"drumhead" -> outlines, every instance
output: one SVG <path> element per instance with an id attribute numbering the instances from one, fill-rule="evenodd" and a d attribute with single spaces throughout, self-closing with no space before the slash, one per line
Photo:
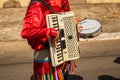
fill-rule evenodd
<path id="1" fill-rule="evenodd" d="M 83 28 L 81 32 L 82 37 L 83 36 L 88 36 L 86 37 L 92 36 L 96 36 L 94 35 L 98 34 L 99 31 L 99 34 L 102 28 L 101 24 L 98 20 L 90 19 L 86 19 L 82 21 L 81 20 L 80 24 Z"/>

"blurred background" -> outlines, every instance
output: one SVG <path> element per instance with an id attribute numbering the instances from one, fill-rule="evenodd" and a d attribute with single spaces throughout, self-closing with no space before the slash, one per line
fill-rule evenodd
<path id="1" fill-rule="evenodd" d="M 78 19 L 90 18 L 93 19 L 98 20 L 101 22 L 102 26 L 102 33 L 98 36 L 94 38 L 88 39 L 81 39 L 80 37 L 80 43 L 79 41 L 80 48 L 81 54 L 80 52 L 81 57 L 80 59 L 76 61 L 78 66 L 76 70 L 74 75 L 70 75 L 69 80 L 73 79 L 78 80 L 120 80 L 120 0 L 69 0 L 71 10 L 75 12 L 75 18 Z M 32 65 L 33 51 L 27 43 L 26 40 L 22 39 L 20 35 L 21 30 L 25 13 L 26 10 L 30 0 L 0 0 L 0 80 L 29 80 L 31 75 L 32 75 Z"/>

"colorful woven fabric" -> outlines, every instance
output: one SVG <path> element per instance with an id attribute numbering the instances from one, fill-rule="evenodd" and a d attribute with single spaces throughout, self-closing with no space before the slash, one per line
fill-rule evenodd
<path id="1" fill-rule="evenodd" d="M 75 62 L 73 61 L 67 62 L 62 65 L 56 67 L 52 67 L 50 60 L 49 62 L 34 62 L 34 80 L 65 80 L 65 75 L 69 75 L 67 74 L 71 71 L 73 74 L 75 66 Z"/>

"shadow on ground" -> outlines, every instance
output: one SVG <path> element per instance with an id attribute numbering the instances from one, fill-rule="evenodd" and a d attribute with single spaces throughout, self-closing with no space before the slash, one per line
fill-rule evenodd
<path id="1" fill-rule="evenodd" d="M 67 80 L 83 80 L 83 78 L 81 76 L 77 75 L 69 75 Z"/>
<path id="2" fill-rule="evenodd" d="M 113 61 L 116 63 L 120 64 L 120 57 L 118 57 Z"/>
<path id="3" fill-rule="evenodd" d="M 112 76 L 106 75 L 102 75 L 98 77 L 98 80 L 120 80 L 120 79 L 116 78 Z"/>

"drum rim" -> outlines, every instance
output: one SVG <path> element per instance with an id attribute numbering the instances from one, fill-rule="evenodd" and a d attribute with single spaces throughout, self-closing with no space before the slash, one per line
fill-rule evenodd
<path id="1" fill-rule="evenodd" d="M 80 37 L 83 38 L 91 38 L 99 35 L 102 31 L 102 27 L 96 31 L 92 33 L 80 34 Z M 95 34 L 96 34 L 96 35 L 95 36 Z"/>
<path id="2" fill-rule="evenodd" d="M 80 37 L 83 38 L 91 38 L 99 35 L 102 31 L 102 25 L 100 21 L 95 19 L 89 18 L 87 18 L 81 21 L 88 20 L 97 21 L 99 24 L 100 25 L 99 28 L 92 32 L 84 33 L 81 32 L 81 33 Z M 81 22 L 80 23 L 81 25 Z"/>

